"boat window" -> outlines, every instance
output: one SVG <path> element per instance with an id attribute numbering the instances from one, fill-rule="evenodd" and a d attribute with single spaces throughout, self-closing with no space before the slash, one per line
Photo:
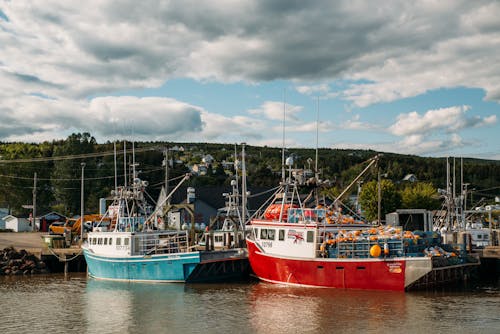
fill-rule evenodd
<path id="1" fill-rule="evenodd" d="M 109 245 L 112 245 L 112 240 L 113 240 L 110 236 L 109 241 Z"/>
<path id="2" fill-rule="evenodd" d="M 102 245 L 102 238 L 98 238 L 98 245 Z"/>
<path id="3" fill-rule="evenodd" d="M 253 232 L 254 230 L 254 237 L 257 238 L 258 238 L 259 234 L 259 229 L 258 228 L 254 228 Z"/>
<path id="4" fill-rule="evenodd" d="M 261 229 L 261 231 L 260 238 L 263 239 L 267 239 L 267 229 Z"/>
<path id="5" fill-rule="evenodd" d="M 268 229 L 267 235 L 267 239 L 270 240 L 275 240 L 275 230 L 273 229 Z"/>
<path id="6" fill-rule="evenodd" d="M 482 239 L 482 235 L 480 234 L 478 234 L 477 237 L 477 239 Z"/>
<path id="7" fill-rule="evenodd" d="M 308 243 L 313 242 L 314 238 L 314 231 L 307 231 L 307 241 Z"/>
<path id="8" fill-rule="evenodd" d="M 129 245 L 129 238 L 124 238 L 124 245 Z"/>
<path id="9" fill-rule="evenodd" d="M 108 239 L 106 238 L 104 238 L 104 245 L 108 245 L 107 244 Z"/>
<path id="10" fill-rule="evenodd" d="M 119 246 L 121 245 L 121 238 L 117 238 L 116 241 L 116 245 Z"/>
<path id="11" fill-rule="evenodd" d="M 285 230 L 281 229 L 279 231 L 279 240 L 282 241 L 284 240 L 285 236 Z"/>
<path id="12" fill-rule="evenodd" d="M 92 240 L 92 244 L 95 245 L 96 245 L 97 239 L 98 238 L 93 238 Z"/>

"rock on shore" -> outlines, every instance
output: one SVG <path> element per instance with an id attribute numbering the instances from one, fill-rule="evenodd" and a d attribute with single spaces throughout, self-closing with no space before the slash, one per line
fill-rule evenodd
<path id="1" fill-rule="evenodd" d="M 24 249 L 17 251 L 12 247 L 7 247 L 0 251 L 0 275 L 19 275 L 40 274 L 49 273 L 45 263 L 39 259 L 34 255 L 29 253 Z"/>

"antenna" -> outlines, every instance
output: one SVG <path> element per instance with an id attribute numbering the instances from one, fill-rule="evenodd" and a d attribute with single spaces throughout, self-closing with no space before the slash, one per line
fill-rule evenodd
<path id="1" fill-rule="evenodd" d="M 117 184 L 117 156 L 116 143 L 116 139 L 114 142 L 114 175 L 115 187 L 115 191 L 116 191 L 118 187 Z"/>
<path id="2" fill-rule="evenodd" d="M 127 187 L 127 165 L 126 148 L 126 140 L 124 140 L 124 187 Z"/>
<path id="3" fill-rule="evenodd" d="M 315 161 L 315 177 L 317 183 L 319 178 L 318 165 L 318 155 L 319 135 L 319 95 L 317 98 L 317 109 L 316 128 L 316 142 Z"/>
<path id="4" fill-rule="evenodd" d="M 283 127 L 282 132 L 283 130 L 282 139 L 282 180 L 284 183 L 285 179 L 285 129 L 286 109 L 286 88 L 285 87 L 284 92 L 283 115 Z"/>
<path id="5" fill-rule="evenodd" d="M 133 171 L 132 176 L 133 182 L 135 182 L 136 176 L 136 172 L 135 155 L 135 142 L 133 138 L 132 143 L 132 169 Z"/>

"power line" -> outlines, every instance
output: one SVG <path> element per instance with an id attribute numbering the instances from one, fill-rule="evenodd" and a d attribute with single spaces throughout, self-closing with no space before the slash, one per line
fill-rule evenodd
<path id="1" fill-rule="evenodd" d="M 18 163 L 29 163 L 40 162 L 55 161 L 77 159 L 81 159 L 97 157 L 114 155 L 115 153 L 114 151 L 109 151 L 105 152 L 89 153 L 82 154 L 62 156 L 58 156 L 35 158 L 18 159 L 6 160 L 0 160 L 0 164 L 5 163 L 3 164 Z M 155 147 L 136 148 L 134 152 L 144 152 L 158 150 L 158 146 L 153 146 Z M 134 149 L 128 149 L 125 153 L 132 153 Z M 123 154 L 123 152 L 117 153 L 116 154 Z"/>

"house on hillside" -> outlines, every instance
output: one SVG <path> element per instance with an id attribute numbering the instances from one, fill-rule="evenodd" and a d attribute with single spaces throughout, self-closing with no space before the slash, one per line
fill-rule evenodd
<path id="1" fill-rule="evenodd" d="M 192 173 L 198 175 L 202 175 L 200 176 L 206 175 L 208 170 L 207 166 L 204 165 L 194 164 L 191 169 Z"/>
<path id="2" fill-rule="evenodd" d="M 209 165 L 211 165 L 214 161 L 214 157 L 209 154 L 208 154 L 202 157 L 202 163 L 208 166 Z"/>
<path id="3" fill-rule="evenodd" d="M 15 232 L 24 232 L 31 231 L 32 229 L 31 224 L 28 218 L 22 217 L 16 217 L 10 214 L 6 216 L 1 219 L 5 222 L 5 229 L 9 229 Z"/>
<path id="4" fill-rule="evenodd" d="M 403 179 L 403 181 L 413 183 L 418 181 L 418 180 L 415 174 L 407 174 Z"/>

